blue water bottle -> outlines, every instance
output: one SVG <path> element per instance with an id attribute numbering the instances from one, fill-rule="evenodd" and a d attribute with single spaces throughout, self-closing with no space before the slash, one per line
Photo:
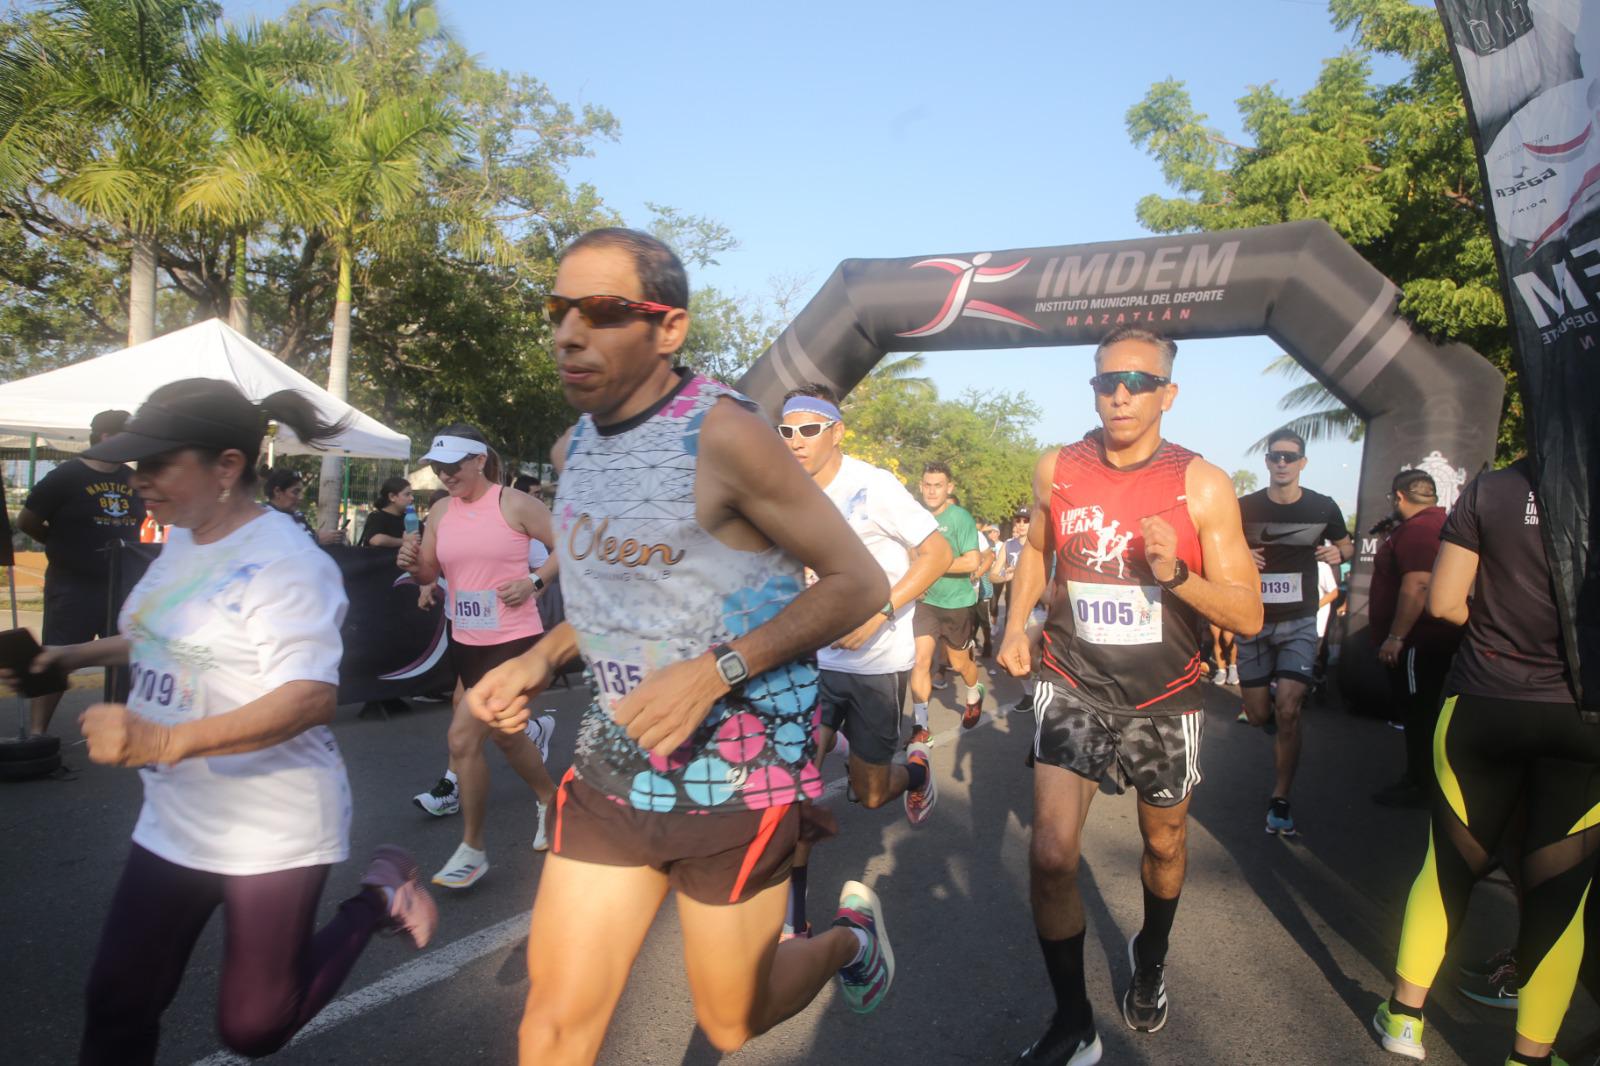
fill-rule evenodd
<path id="1" fill-rule="evenodd" d="M 404 530 L 407 535 L 417 534 L 420 529 L 420 522 L 416 513 L 414 506 L 408 506 L 405 511 L 404 516 Z"/>

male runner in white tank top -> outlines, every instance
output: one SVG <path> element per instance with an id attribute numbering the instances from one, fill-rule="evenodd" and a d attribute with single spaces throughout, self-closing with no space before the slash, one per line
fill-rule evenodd
<path id="1" fill-rule="evenodd" d="M 551 857 L 543 869 L 529 937 L 530 988 L 518 1046 L 523 1066 L 593 1063 L 641 943 L 669 889 L 676 889 L 689 983 L 699 1023 L 716 1047 L 728 1052 L 805 1007 L 837 972 L 847 1001 L 860 1012 L 877 1006 L 893 977 L 893 960 L 874 893 L 847 881 L 834 927 L 818 936 L 778 944 L 801 800 L 821 794 L 813 759 L 817 672 L 810 653 L 855 629 L 888 599 L 888 581 L 865 547 L 747 399 L 672 366 L 689 327 L 687 279 L 671 250 L 646 234 L 614 229 L 587 233 L 566 250 L 547 304 L 565 396 L 585 416 L 557 445 L 556 538 L 569 617 L 528 653 L 491 671 L 467 696 L 474 713 L 503 731 L 522 730 L 530 696 L 547 686 L 561 664 L 580 651 L 593 673 L 596 701 L 584 718 L 573 766 L 558 793 Z M 803 566 L 820 578 L 805 589 Z"/>

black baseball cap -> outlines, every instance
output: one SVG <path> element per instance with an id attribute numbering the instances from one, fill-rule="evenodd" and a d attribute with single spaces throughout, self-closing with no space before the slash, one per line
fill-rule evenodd
<path id="1" fill-rule="evenodd" d="M 1013 516 L 1013 520 L 1031 520 L 1031 511 L 1020 507 Z"/>
<path id="2" fill-rule="evenodd" d="M 118 432 L 80 454 L 87 459 L 117 463 L 134 462 L 188 446 L 218 451 L 234 448 L 253 456 L 258 452 L 265 422 L 261 410 L 231 383 L 216 379 L 186 379 L 157 388 Z"/>

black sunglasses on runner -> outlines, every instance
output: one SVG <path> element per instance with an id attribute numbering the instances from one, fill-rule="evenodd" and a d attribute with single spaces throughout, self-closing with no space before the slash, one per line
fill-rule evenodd
<path id="1" fill-rule="evenodd" d="M 1276 450 L 1265 453 L 1267 460 L 1271 463 L 1291 464 L 1297 462 L 1304 457 L 1302 453 Z"/>
<path id="2" fill-rule="evenodd" d="M 455 476 L 459 472 L 463 464 L 464 460 L 448 464 L 435 461 L 429 461 L 429 467 L 437 477 Z"/>
<path id="3" fill-rule="evenodd" d="M 835 419 L 822 422 L 805 423 L 798 425 L 781 424 L 776 427 L 781 437 L 786 440 L 792 439 L 797 432 L 802 438 L 815 438 L 826 428 L 835 424 Z"/>
<path id="4" fill-rule="evenodd" d="M 1125 387 L 1129 393 L 1135 395 L 1153 392 L 1158 388 L 1170 383 L 1170 378 L 1139 371 L 1123 371 L 1097 374 L 1089 380 L 1097 394 L 1108 397 L 1114 395 L 1119 385 Z"/>
<path id="5" fill-rule="evenodd" d="M 621 323 L 635 315 L 649 316 L 664 314 L 675 309 L 667 305 L 648 301 L 633 301 L 616 295 L 592 295 L 574 298 L 551 294 L 544 298 L 545 315 L 552 325 L 560 325 L 570 310 L 576 308 L 581 318 L 591 327 L 604 327 Z"/>

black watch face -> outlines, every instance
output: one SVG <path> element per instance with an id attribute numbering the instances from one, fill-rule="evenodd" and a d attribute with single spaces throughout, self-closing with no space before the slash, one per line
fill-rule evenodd
<path id="1" fill-rule="evenodd" d="M 1527 0 L 1445 0 L 1443 6 L 1454 30 L 1457 43 L 1464 44 L 1480 56 L 1486 56 L 1502 50 L 1534 30 Z"/>

